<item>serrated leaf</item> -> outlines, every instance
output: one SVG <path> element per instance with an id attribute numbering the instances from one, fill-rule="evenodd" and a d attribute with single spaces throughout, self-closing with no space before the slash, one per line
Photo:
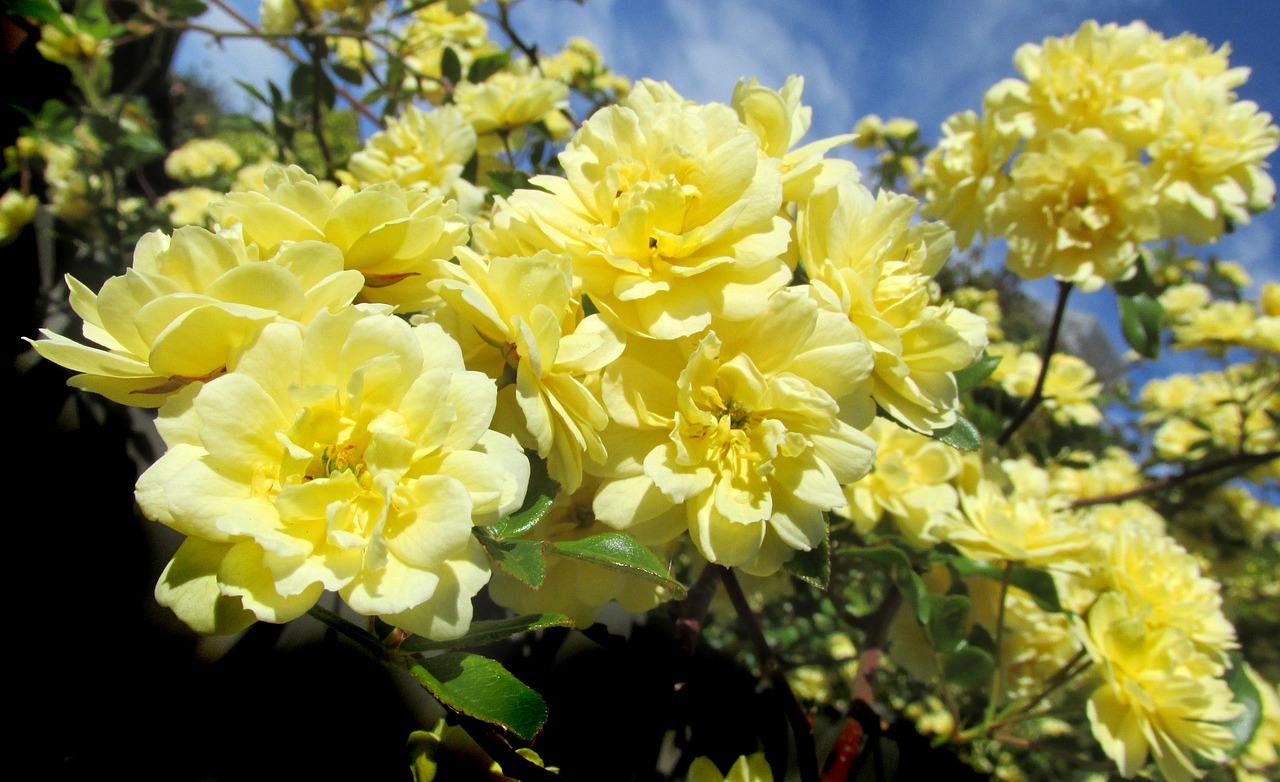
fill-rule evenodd
<path id="1" fill-rule="evenodd" d="M 452 47 L 445 46 L 441 55 L 441 74 L 450 84 L 455 86 L 462 81 L 462 74 L 461 63 L 457 53 Z"/>
<path id="2" fill-rule="evenodd" d="M 495 539 L 482 528 L 476 528 L 475 533 L 495 566 L 501 571 L 534 589 L 540 587 L 545 577 L 545 550 L 549 544 L 538 541 L 531 541 L 515 539 Z"/>
<path id="3" fill-rule="evenodd" d="M 1023 565 L 1014 564 L 1009 579 L 1010 584 L 1026 592 L 1037 604 L 1041 609 L 1051 613 L 1063 613 L 1065 610 L 1061 604 L 1052 576 L 1046 571 Z M 1004 579 L 1004 567 L 998 564 L 955 556 L 949 563 L 961 576 L 979 576 L 998 581 Z"/>
<path id="4" fill-rule="evenodd" d="M 993 373 L 1002 360 L 1002 356 L 991 356 L 984 351 L 981 356 L 970 365 L 954 374 L 959 392 L 964 393 L 976 387 Z"/>
<path id="5" fill-rule="evenodd" d="M 544 460 L 534 457 L 530 459 L 531 473 L 524 506 L 519 510 L 509 515 L 487 529 L 496 538 L 518 537 L 527 533 L 535 527 L 548 513 L 560 489 L 559 484 L 549 477 Z"/>
<path id="6" fill-rule="evenodd" d="M 408 652 L 424 652 L 471 646 L 477 646 L 497 642 L 528 631 L 553 627 L 573 627 L 573 620 L 564 615 L 555 613 L 525 615 L 495 620 L 480 620 L 472 622 L 468 631 L 464 636 L 446 641 L 437 641 L 417 636 L 410 637 L 399 646 L 400 650 Z"/>
<path id="7" fill-rule="evenodd" d="M 591 536 L 578 540 L 551 544 L 547 553 L 592 564 L 610 569 L 622 571 L 630 575 L 662 586 L 670 592 L 672 599 L 682 599 L 685 595 L 685 588 L 672 577 L 667 567 L 646 547 L 630 536 L 618 531 Z"/>
<path id="8" fill-rule="evenodd" d="M 476 58 L 468 69 L 467 80 L 473 83 L 480 83 L 486 80 L 491 76 L 507 67 L 510 62 L 510 53 L 503 51 Z"/>
<path id="9" fill-rule="evenodd" d="M 982 445 L 982 437 L 976 427 L 964 417 L 957 415 L 956 423 L 951 426 L 940 430 L 933 430 L 932 438 L 959 450 L 972 452 L 980 450 Z"/>
<path id="10" fill-rule="evenodd" d="M 970 605 L 969 599 L 962 595 L 928 595 L 923 599 L 929 603 L 928 620 L 925 629 L 934 649 L 943 654 L 949 654 L 958 650 L 966 641 L 966 623 L 968 618 Z"/>
<path id="11" fill-rule="evenodd" d="M 27 17 L 52 26 L 60 32 L 66 35 L 74 35 L 69 25 L 62 19 L 59 5 L 51 0 L 10 0 L 5 6 L 5 14 L 9 16 L 16 16 Z"/>
<path id="12" fill-rule="evenodd" d="M 1145 293 L 1139 293 L 1132 296 L 1118 295 L 1117 299 L 1122 331 L 1127 343 L 1142 356 L 1153 359 L 1159 357 L 1160 333 L 1163 321 L 1163 309 L 1158 300 Z"/>
<path id="13" fill-rule="evenodd" d="M 1224 678 L 1233 695 L 1235 702 L 1244 706 L 1244 711 L 1238 716 L 1224 724 L 1232 731 L 1236 743 L 1228 752 L 1229 757 L 1237 757 L 1243 753 L 1253 739 L 1262 721 L 1261 694 L 1249 676 L 1247 665 L 1238 651 L 1230 654 L 1231 665 Z"/>
<path id="14" fill-rule="evenodd" d="M 409 670 L 428 691 L 444 706 L 450 710 L 507 730 L 526 741 L 533 741 L 545 723 L 548 714 L 546 703 L 538 693 L 524 684 L 497 662 L 481 655 L 458 652 L 448 652 L 428 659 L 408 663 Z"/>
<path id="15" fill-rule="evenodd" d="M 800 551 L 785 564 L 786 571 L 795 577 L 821 590 L 826 590 L 829 584 L 831 575 L 831 553 L 829 543 L 829 535 L 825 535 L 822 541 L 810 551 Z"/>
<path id="16" fill-rule="evenodd" d="M 976 687 L 989 679 L 996 667 L 992 655 L 983 650 L 973 646 L 965 645 L 952 654 L 946 656 L 943 665 L 943 674 L 946 680 L 953 685 L 965 688 Z"/>

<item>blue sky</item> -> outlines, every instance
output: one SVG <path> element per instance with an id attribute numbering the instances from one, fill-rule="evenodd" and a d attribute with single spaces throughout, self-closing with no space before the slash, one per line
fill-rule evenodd
<path id="1" fill-rule="evenodd" d="M 637 0 L 524 0 L 514 12 L 518 31 L 545 50 L 555 51 L 572 35 L 591 39 L 616 71 L 636 79 L 643 76 L 666 80 L 691 99 L 727 101 L 738 78 L 752 76 L 775 88 L 792 72 L 806 77 L 805 101 L 814 108 L 810 139 L 848 131 L 862 115 L 905 116 L 919 121 L 926 140 L 937 138 L 942 120 L 956 111 L 979 108 L 983 91 L 1001 78 L 1016 75 L 1010 60 L 1018 45 L 1072 32 L 1087 18 L 1125 23 L 1139 18 L 1169 37 L 1189 30 L 1217 45 L 1230 42 L 1232 64 L 1251 67 L 1251 78 L 1237 92 L 1280 117 L 1280 3 L 1270 0 L 1213 3 L 1194 0 L 907 0 L 892 3 L 857 0 Z M 228 40 L 218 47 L 202 36 L 189 35 L 179 54 L 179 67 L 198 71 L 224 84 L 234 106 L 249 107 L 232 80 L 239 78 L 263 87 L 268 77 L 285 84 L 288 70 L 280 58 L 260 43 Z M 1242 261 L 1258 280 L 1280 280 L 1280 214 L 1272 210 L 1225 239 L 1217 248 L 1221 257 Z M 257 19 L 257 0 L 231 0 L 246 16 Z M 231 30 L 237 27 L 215 9 L 203 21 Z"/>

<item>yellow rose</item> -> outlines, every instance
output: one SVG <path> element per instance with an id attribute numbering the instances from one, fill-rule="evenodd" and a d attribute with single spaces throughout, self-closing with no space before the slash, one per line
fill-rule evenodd
<path id="1" fill-rule="evenodd" d="M 541 190 L 520 190 L 498 208 L 489 227 L 476 228 L 477 243 L 494 255 L 515 255 L 543 249 L 570 255 L 576 281 L 595 306 L 637 334 L 666 340 L 697 334 L 709 327 L 713 317 L 740 322 L 760 314 L 770 293 L 789 283 L 792 274 L 780 257 L 787 248 L 789 225 L 779 214 L 783 192 L 776 162 L 759 155 L 757 137 L 741 125 L 735 112 L 724 104 L 688 105 L 678 100 L 655 100 L 644 112 L 619 105 L 605 108 L 586 121 L 560 157 L 565 177 L 537 176 L 531 181 Z M 650 94 L 637 89 L 628 100 Z"/>
<path id="2" fill-rule="evenodd" d="M 203 386 L 184 412 L 161 419 L 168 451 L 138 479 L 137 499 L 145 515 L 188 535 L 157 585 L 157 600 L 201 632 L 232 632 L 253 619 L 283 623 L 306 612 L 325 591 L 337 591 L 352 609 L 434 639 L 450 638 L 465 634 L 471 619 L 471 599 L 489 579 L 489 563 L 471 528 L 496 521 L 522 503 L 529 474 L 528 460 L 513 439 L 488 430 L 495 403 L 494 383 L 479 373 L 465 371 L 458 346 L 434 323 L 411 327 L 382 305 L 362 305 L 320 315 L 304 330 L 295 324 L 271 324 L 244 353 L 235 370 Z"/>
<path id="3" fill-rule="evenodd" d="M 280 251 L 287 243 L 314 240 L 327 242 L 341 250 L 347 268 L 360 271 L 364 278 L 361 300 L 392 304 L 404 312 L 425 308 L 432 299 L 427 284 L 438 276 L 438 265 L 452 258 L 455 247 L 466 243 L 468 227 L 465 219 L 457 215 L 457 203 L 391 183 L 374 185 L 357 192 L 346 186 L 330 194 L 314 177 L 295 166 L 274 166 L 265 173 L 266 192 L 229 193 L 212 211 L 223 225 L 241 225 L 246 241 L 256 244 L 266 257 Z"/>
<path id="4" fill-rule="evenodd" d="M 634 530 L 647 541 L 670 540 L 687 527 L 697 549 L 710 561 L 761 576 L 776 572 L 797 550 L 808 551 L 826 538 L 825 513 L 846 503 L 841 487 L 863 476 L 873 465 L 875 442 L 845 422 L 838 402 L 856 390 L 870 368 L 870 359 L 847 319 L 818 309 L 803 291 L 789 289 L 774 295 L 766 313 L 751 322 L 708 333 L 697 344 L 630 340 L 623 356 L 605 369 L 602 389 L 612 423 L 604 434 L 609 460 L 599 468 L 589 467 L 603 478 L 593 504 L 596 517 L 615 529 Z"/>
<path id="5" fill-rule="evenodd" d="M 48 331 L 33 346 L 42 356 L 78 373 L 68 384 L 98 393 L 122 404 L 157 408 L 186 384 L 204 382 L 232 369 L 240 352 L 266 324 L 282 320 L 306 324 L 320 312 L 348 306 L 362 284 L 358 273 L 343 270 L 341 254 L 331 245 L 310 241 L 293 244 L 269 260 L 261 262 L 236 232 L 213 233 L 197 227 L 178 228 L 171 237 L 158 231 L 144 236 L 135 249 L 132 268 L 106 281 L 97 295 L 73 277 L 67 276 L 72 308 L 84 321 L 84 337 L 102 347 L 89 347 Z"/>

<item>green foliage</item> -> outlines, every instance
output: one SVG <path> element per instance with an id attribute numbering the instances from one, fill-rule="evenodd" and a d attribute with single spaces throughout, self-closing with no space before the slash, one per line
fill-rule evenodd
<path id="1" fill-rule="evenodd" d="M 509 731 L 525 741 L 533 741 L 541 730 L 548 716 L 546 703 L 538 693 L 521 682 L 496 661 L 477 654 L 458 652 L 448 652 L 408 663 L 409 670 L 424 688 L 450 710 Z"/>

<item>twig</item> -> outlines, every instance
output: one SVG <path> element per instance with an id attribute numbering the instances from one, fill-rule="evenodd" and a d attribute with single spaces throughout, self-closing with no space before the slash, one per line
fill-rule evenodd
<path id="1" fill-rule="evenodd" d="M 819 782 L 820 778 L 812 723 L 789 684 L 778 660 L 764 635 L 757 616 L 752 610 L 732 570 L 717 566 L 722 571 L 721 579 L 740 619 L 745 627 L 760 664 L 761 672 L 784 698 L 786 714 L 796 743 L 797 761 L 802 782 Z"/>
<path id="2" fill-rule="evenodd" d="M 987 705 L 985 723 L 990 724 L 994 717 L 997 703 L 1003 689 L 1002 656 L 1002 645 L 1005 626 L 1005 620 L 1007 597 L 1014 566 L 1014 562 L 1006 562 L 1000 585 L 996 622 L 994 644 L 994 656 L 995 662 L 989 699 Z"/>
<path id="3" fill-rule="evenodd" d="M 997 446 L 1004 446 L 1012 436 L 1025 422 L 1035 410 L 1043 398 L 1043 389 L 1048 372 L 1051 359 L 1055 352 L 1059 334 L 1066 308 L 1066 304 L 1073 286 L 1070 281 L 1058 280 L 1058 296 L 1043 355 L 1041 368 L 1032 394 L 1027 398 L 997 439 Z"/>
<path id="4" fill-rule="evenodd" d="M 677 623 L 676 636 L 681 646 L 687 654 L 692 654 L 697 644 L 711 602 L 718 588 L 723 568 L 713 565 L 708 565 L 702 571 L 681 605 L 682 609 Z"/>
<path id="5" fill-rule="evenodd" d="M 1077 499 L 1071 503 L 1071 508 L 1082 508 L 1105 504 L 1118 503 L 1177 486 L 1200 477 L 1231 467 L 1243 467 L 1248 468 L 1262 465 L 1280 457 L 1280 449 L 1258 453 L 1242 453 L 1205 463 L 1176 474 L 1159 479 L 1130 490 L 1113 494 Z"/>

